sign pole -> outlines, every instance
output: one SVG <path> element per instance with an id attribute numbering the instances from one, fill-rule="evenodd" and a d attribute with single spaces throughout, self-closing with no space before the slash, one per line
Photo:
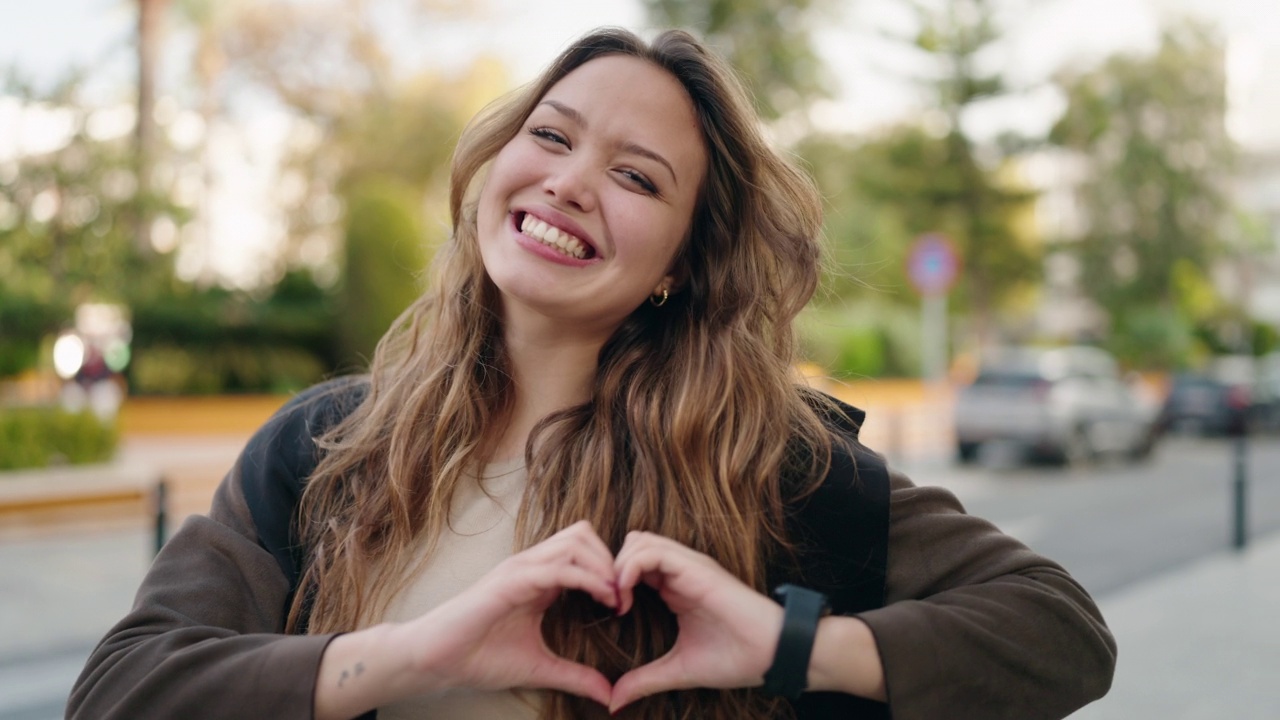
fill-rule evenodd
<path id="1" fill-rule="evenodd" d="M 921 369 L 923 378 L 934 385 L 945 382 L 948 363 L 948 346 L 947 297 L 959 273 L 959 256 L 950 241 L 940 233 L 925 233 L 913 243 L 907 261 L 908 277 L 921 296 Z"/>
<path id="2" fill-rule="evenodd" d="M 922 368 L 924 378 L 930 382 L 939 383 L 945 380 L 946 374 L 948 337 L 947 316 L 947 295 L 943 293 L 930 293 L 923 296 L 921 308 L 922 314 L 921 324 L 922 332 Z"/>

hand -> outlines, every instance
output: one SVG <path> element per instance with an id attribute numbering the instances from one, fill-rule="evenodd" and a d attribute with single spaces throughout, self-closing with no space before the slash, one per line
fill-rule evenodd
<path id="1" fill-rule="evenodd" d="M 494 690 L 513 688 L 549 688 L 584 696 L 608 706 L 612 685 L 599 671 L 552 654 L 542 637 L 541 624 L 545 611 L 566 589 L 583 590 L 604 605 L 616 609 L 619 604 L 612 553 L 585 520 L 507 559 L 458 596 L 402 627 L 418 650 L 414 656 L 419 672 L 431 676 L 429 685 Z"/>
<path id="2" fill-rule="evenodd" d="M 619 615 L 628 612 L 634 603 L 633 589 L 639 581 L 654 588 L 677 618 L 679 633 L 670 651 L 653 662 L 625 673 L 614 685 L 609 707 L 612 713 L 641 697 L 668 690 L 694 688 L 737 688 L 763 685 L 763 675 L 772 663 L 782 625 L 783 609 L 733 576 L 711 558 L 670 539 L 650 533 L 631 532 L 614 563 L 620 600 Z"/>

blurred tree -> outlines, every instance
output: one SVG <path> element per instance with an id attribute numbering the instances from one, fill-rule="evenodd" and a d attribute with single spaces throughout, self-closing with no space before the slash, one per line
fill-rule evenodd
<path id="1" fill-rule="evenodd" d="M 916 307 L 920 301 L 907 276 L 907 257 L 914 239 L 926 232 L 941 232 L 952 238 L 967 238 L 970 228 L 966 166 L 953 162 L 953 143 L 913 125 L 900 125 L 861 139 L 813 135 L 801 142 L 795 150 L 806 160 L 823 193 L 826 204 L 825 229 L 833 261 L 824 277 L 824 291 L 819 297 L 819 304 L 846 307 L 848 323 L 879 327 L 893 357 L 917 360 L 918 335 L 901 332 L 903 310 Z M 1032 204 L 1032 194 L 1002 188 L 992 172 L 979 168 L 984 183 L 1000 193 L 1001 201 L 985 209 L 982 221 L 996 226 L 996 232 L 1006 233 L 1017 253 L 991 254 L 988 266 L 1005 278 L 1000 298 L 1005 308 L 1019 298 L 1018 292 L 1032 286 L 1037 269 L 1024 266 L 1033 254 L 1014 231 L 1017 214 Z M 886 370 L 913 373 L 918 370 L 907 361 L 887 363 Z M 967 296 L 960 293 L 958 307 L 964 309 Z"/>
<path id="2" fill-rule="evenodd" d="M 390 179 L 364 181 L 349 194 L 346 226 L 345 263 L 342 292 L 344 300 L 338 308 L 339 359 L 344 366 L 364 367 L 371 357 L 378 341 L 395 319 L 422 292 L 418 282 L 404 282 L 405 277 L 416 279 L 421 276 L 427 260 L 418 206 L 420 196 L 403 183 Z"/>
<path id="3" fill-rule="evenodd" d="M 223 42 L 233 71 L 267 89 L 298 117 L 299 130 L 291 141 L 281 201 L 288 213 L 290 239 L 280 269 L 310 265 L 335 250 L 341 272 L 335 283 L 343 308 L 338 330 L 339 356 L 347 367 L 372 354 L 373 345 L 392 319 L 420 292 L 419 277 L 432 246 L 444 240 L 448 166 L 455 137 L 477 107 L 476 93 L 487 99 L 506 86 L 490 62 L 482 59 L 462 77 L 449 80 L 431 76 L 398 77 L 374 18 L 389 2 L 280 2 L 246 6 L 227 27 Z M 445 20 L 467 10 L 462 2 L 442 0 L 418 0 L 406 7 L 412 18 L 435 20 L 434 33 Z M 425 221 L 426 210 L 440 213 L 436 222 Z"/>
<path id="4" fill-rule="evenodd" d="M 0 170 L 0 285 L 6 294 L 44 303 L 75 303 L 91 299 L 125 301 L 144 288 L 173 283 L 172 264 L 153 261 L 154 242 L 175 233 L 186 214 L 168 198 L 165 187 L 157 187 L 147 202 L 162 226 L 152 228 L 145 251 L 136 245 L 133 222 L 137 188 L 133 153 L 123 135 L 111 134 L 119 108 L 88 108 L 79 99 L 82 77 L 75 74 L 45 93 L 11 75 L 3 93 L 17 100 L 20 111 L 60 135 L 41 146 L 22 150 Z"/>
<path id="5" fill-rule="evenodd" d="M 1164 31 L 1158 51 L 1149 57 L 1115 56 L 1090 71 L 1062 76 L 1061 85 L 1068 98 L 1067 110 L 1052 130 L 1052 141 L 1083 156 L 1091 171 L 1077 191 L 1087 227 L 1082 237 L 1072 244 L 1082 266 L 1082 287 L 1086 295 L 1111 314 L 1113 339 L 1139 327 L 1152 327 L 1151 318 L 1160 314 L 1177 317 L 1177 323 L 1197 323 L 1222 314 L 1221 299 L 1215 297 L 1207 273 L 1213 262 L 1223 256 L 1229 206 L 1225 190 L 1234 152 L 1225 130 L 1224 56 L 1222 42 L 1207 26 L 1186 22 Z M 1177 363 L 1185 332 L 1169 334 L 1171 352 L 1155 351 L 1160 364 Z"/>
<path id="6" fill-rule="evenodd" d="M 804 109 L 813 98 L 827 95 L 829 85 L 822 62 L 813 46 L 812 29 L 816 19 L 837 5 L 831 0 L 643 0 L 650 24 L 667 27 L 681 27 L 693 30 L 721 51 L 741 74 L 754 94 L 759 109 L 766 119 L 775 119 L 795 110 Z"/>
<path id="7" fill-rule="evenodd" d="M 172 260 L 166 253 L 187 213 L 172 201 L 169 186 L 157 184 L 146 200 L 138 200 L 135 147 L 130 141 L 131 114 L 127 106 L 90 108 L 80 99 L 84 76 L 75 72 L 46 91 L 10 73 L 0 93 L 14 100 L 18 109 L 16 156 L 0 163 L 0 376 L 36 368 L 42 339 L 70 324 L 75 305 L 87 301 L 129 302 L 148 293 L 173 291 L 175 284 Z M 137 246 L 136 221 L 140 201 L 153 215 L 145 251 Z M 26 133 L 27 128 L 40 128 L 40 132 Z"/>
<path id="8" fill-rule="evenodd" d="M 939 223 L 933 229 L 945 232 L 959 248 L 963 269 L 957 299 L 971 311 L 978 342 L 985 344 L 995 339 L 995 312 L 1041 278 L 1039 249 L 1018 236 L 1013 219 L 1033 198 L 1032 194 L 999 181 L 997 172 L 1008 159 L 997 146 L 979 148 L 964 128 L 965 115 L 974 105 L 1007 92 L 1000 74 L 984 71 L 978 59 L 1001 38 L 994 0 L 948 0 L 944 2 L 912 2 L 919 28 L 913 40 L 916 47 L 932 58 L 938 71 L 935 77 L 924 81 L 933 88 L 940 114 L 941 144 L 932 144 L 927 134 L 909 132 L 890 144 L 887 159 L 908 161 L 898 168 L 925 170 L 917 185 L 925 214 L 913 217 Z"/>

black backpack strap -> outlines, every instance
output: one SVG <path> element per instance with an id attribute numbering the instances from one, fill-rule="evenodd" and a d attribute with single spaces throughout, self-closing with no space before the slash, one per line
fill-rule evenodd
<path id="1" fill-rule="evenodd" d="M 821 485 L 790 508 L 788 532 L 797 550 L 796 564 L 791 572 L 778 572 L 769 582 L 794 582 L 827 594 L 833 614 L 848 615 L 884 606 L 889 524 L 890 481 L 886 460 L 860 444 L 857 433 L 866 417 L 862 410 L 832 400 L 835 412 L 824 412 L 834 431 L 830 469 Z M 840 693 L 807 693 L 792 704 L 800 720 L 886 720 L 890 717 L 888 705 Z"/>

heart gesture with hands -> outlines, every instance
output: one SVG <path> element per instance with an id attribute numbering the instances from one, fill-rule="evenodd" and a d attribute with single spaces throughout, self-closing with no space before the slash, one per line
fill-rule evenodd
<path id="1" fill-rule="evenodd" d="M 630 532 L 616 558 L 585 520 L 505 560 L 468 589 L 415 620 L 388 627 L 390 646 L 408 660 L 402 671 L 391 670 L 390 681 L 359 707 L 376 707 L 389 698 L 460 688 L 497 691 L 516 688 L 553 689 L 591 698 L 614 712 L 638 699 L 664 691 L 694 688 L 735 688 L 761 685 L 775 651 L 784 613 L 780 607 L 730 574 L 711 558 L 670 539 L 647 532 Z M 622 616 L 634 606 L 634 589 L 640 582 L 653 587 L 678 619 L 678 634 L 672 649 L 653 662 L 626 672 L 613 685 L 600 671 L 554 654 L 545 642 L 541 630 L 544 614 L 565 590 L 580 590 Z"/>

